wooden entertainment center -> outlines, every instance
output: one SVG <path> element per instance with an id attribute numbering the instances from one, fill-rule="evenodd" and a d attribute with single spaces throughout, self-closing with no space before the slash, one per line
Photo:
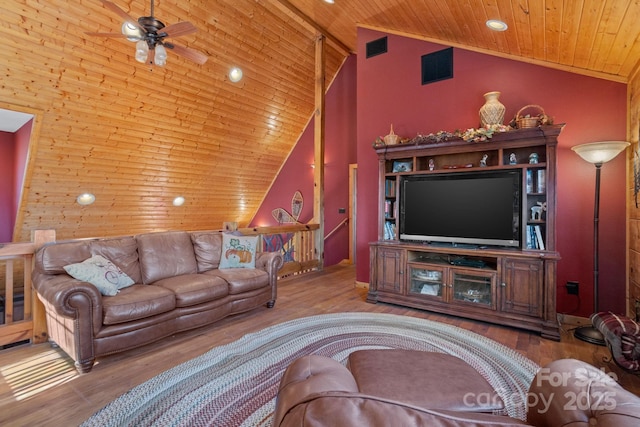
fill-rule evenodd
<path id="1" fill-rule="evenodd" d="M 379 161 L 378 241 L 370 243 L 370 286 L 367 301 L 373 303 L 380 301 L 536 331 L 544 338 L 560 340 L 556 311 L 556 265 L 560 257 L 556 250 L 555 220 L 556 208 L 556 159 L 557 139 L 564 125 L 548 125 L 493 134 L 491 139 L 481 142 L 467 142 L 460 139 L 424 144 L 405 144 L 375 146 Z M 400 240 L 402 195 L 401 187 L 404 178 L 411 175 L 450 174 L 473 171 L 509 170 L 522 169 L 520 211 L 517 215 L 519 228 L 519 246 L 515 247 L 410 241 Z"/>

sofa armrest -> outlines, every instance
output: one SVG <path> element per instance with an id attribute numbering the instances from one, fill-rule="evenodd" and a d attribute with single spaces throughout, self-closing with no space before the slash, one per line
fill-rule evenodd
<path id="1" fill-rule="evenodd" d="M 88 372 L 91 368 L 95 359 L 93 347 L 94 336 L 100 329 L 102 325 L 102 296 L 96 287 L 86 282 L 77 280 L 65 274 L 51 275 L 36 272 L 33 276 L 33 286 L 47 313 L 48 332 L 49 338 L 71 355 L 81 372 Z"/>
<path id="2" fill-rule="evenodd" d="M 276 410 L 274 418 L 274 427 L 279 426 L 287 412 L 312 395 L 318 393 L 330 391 L 337 391 L 358 392 L 358 388 L 354 378 L 349 370 L 339 362 L 330 358 L 316 355 L 307 355 L 297 359 L 288 366 L 281 380 L 276 401 Z"/>
<path id="3" fill-rule="evenodd" d="M 282 267 L 284 263 L 283 256 L 280 252 L 260 252 L 256 254 L 256 259 L 255 268 L 261 269 L 266 271 L 271 274 L 272 273 L 277 275 L 277 273 Z"/>
<path id="4" fill-rule="evenodd" d="M 271 288 L 271 301 L 269 307 L 272 307 L 277 298 L 277 273 L 282 267 L 284 263 L 283 255 L 279 252 L 258 252 L 256 256 L 255 268 L 263 270 L 267 272 L 269 279 L 269 284 Z"/>
<path id="5" fill-rule="evenodd" d="M 527 422 L 540 427 L 564 425 L 589 427 L 596 424 L 600 427 L 614 426 L 621 427 L 640 425 L 640 398 L 622 388 L 612 376 L 589 364 L 573 359 L 563 359 L 555 361 L 540 369 L 532 381 L 528 395 Z"/>

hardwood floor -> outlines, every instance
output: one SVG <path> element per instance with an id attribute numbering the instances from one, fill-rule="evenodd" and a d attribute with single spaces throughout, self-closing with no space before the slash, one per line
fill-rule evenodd
<path id="1" fill-rule="evenodd" d="M 91 373 L 79 376 L 68 358 L 47 344 L 27 345 L 0 351 L 0 426 L 50 425 L 65 426 L 78 425 L 109 402 L 130 389 L 167 369 L 201 354 L 216 346 L 231 342 L 248 333 L 291 319 L 325 313 L 348 312 L 367 312 L 390 313 L 433 320 L 455 325 L 479 333 L 516 350 L 540 365 L 561 358 L 574 358 L 586 361 L 615 375 L 623 386 L 640 396 L 640 378 L 623 371 L 613 364 L 603 361 L 609 354 L 607 349 L 574 339 L 571 329 L 577 325 L 562 324 L 561 341 L 556 342 L 540 338 L 538 334 L 510 328 L 386 304 L 370 304 L 365 302 L 366 289 L 355 287 L 355 266 L 337 265 L 324 270 L 299 277 L 287 278 L 280 281 L 277 302 L 273 309 L 261 308 L 225 319 L 213 325 L 173 336 L 160 342 L 123 353 L 99 359 Z"/>

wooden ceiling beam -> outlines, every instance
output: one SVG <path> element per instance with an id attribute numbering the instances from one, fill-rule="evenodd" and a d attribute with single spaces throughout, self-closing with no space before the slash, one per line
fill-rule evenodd
<path id="1" fill-rule="evenodd" d="M 340 51 L 346 55 L 356 53 L 344 43 L 333 35 L 325 28 L 324 28 L 313 20 L 307 15 L 287 0 L 276 0 L 274 3 L 285 12 L 296 17 L 304 24 L 308 26 L 315 31 L 325 36 L 327 41 Z"/>

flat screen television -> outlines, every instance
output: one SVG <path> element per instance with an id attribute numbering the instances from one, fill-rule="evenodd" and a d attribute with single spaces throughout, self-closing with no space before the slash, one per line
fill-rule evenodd
<path id="1" fill-rule="evenodd" d="M 401 240 L 466 245 L 520 247 L 520 225 L 522 172 L 519 168 L 506 170 L 457 172 L 442 174 L 411 175 L 403 177 L 400 186 L 400 214 L 399 223 Z"/>

